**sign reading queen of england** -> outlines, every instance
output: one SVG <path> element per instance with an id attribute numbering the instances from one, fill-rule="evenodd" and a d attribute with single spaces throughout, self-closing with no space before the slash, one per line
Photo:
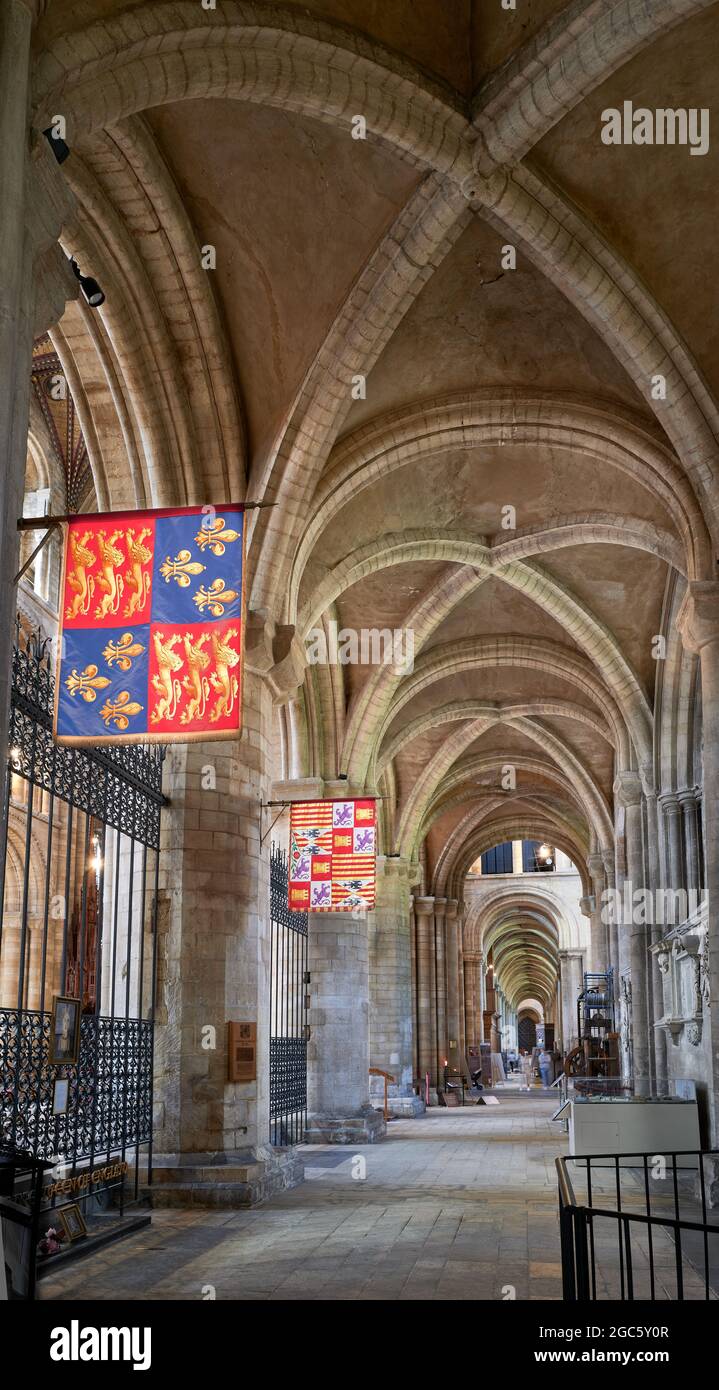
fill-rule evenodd
<path id="1" fill-rule="evenodd" d="M 290 910 L 340 912 L 372 910 L 375 902 L 376 852 L 375 802 L 369 798 L 292 803 L 290 815 L 289 887 L 288 898 Z"/>
<path id="2" fill-rule="evenodd" d="M 244 512 L 239 505 L 100 514 L 73 517 L 66 529 L 56 681 L 54 733 L 57 742 L 73 745 L 142 742 L 170 743 L 234 737 L 241 727 Z"/>

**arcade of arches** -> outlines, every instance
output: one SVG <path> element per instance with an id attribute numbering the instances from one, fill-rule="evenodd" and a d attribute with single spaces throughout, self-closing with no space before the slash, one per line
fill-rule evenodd
<path id="1" fill-rule="evenodd" d="M 308 1141 L 392 1146 L 405 1125 L 424 1124 L 425 1076 L 432 1110 L 445 1073 L 487 1042 L 498 1052 L 549 1025 L 565 1052 L 576 1040 L 576 1000 L 585 971 L 614 971 L 621 1075 L 640 1093 L 666 1094 L 677 1077 L 696 1082 L 705 1148 L 719 1142 L 719 355 L 707 279 L 716 244 L 717 147 L 601 142 L 602 112 L 626 102 L 716 110 L 719 4 L 700 0 L 420 0 L 316 0 L 278 5 L 246 0 L 4 0 L 0 17 L 0 369 L 1 511 L 0 721 L 7 730 L 14 617 L 52 637 L 56 628 L 60 555 L 55 537 L 20 580 L 17 517 L 249 500 L 272 504 L 249 513 L 243 731 L 238 742 L 172 744 L 165 759 L 159 877 L 153 1140 L 158 1191 L 169 1205 L 216 1200 L 208 1154 L 226 1159 L 228 1203 L 251 1205 L 301 1182 L 298 1149 L 269 1143 L 270 848 L 287 840 L 287 817 L 267 804 L 357 794 L 377 796 L 380 851 L 375 912 L 309 915 Z M 10 796 L 2 989 L 13 991 L 21 926 L 24 804 L 20 787 Z M 202 1048 L 203 1027 L 224 1038 L 229 1019 L 257 1022 L 257 1080 L 228 1084 L 225 1048 Z M 103 287 L 104 304 L 91 308 L 69 266 L 70 255 Z M 394 1124 L 387 1130 L 369 1068 L 389 1073 Z M 333 637 L 369 633 L 356 661 L 337 660 Z M 60 116 L 70 154 L 61 164 L 44 134 Z M 549 847 L 551 871 L 526 863 L 528 845 Z M 38 969 L 30 964 L 28 1007 L 38 1007 Z M 393 660 L 375 658 L 391 633 Z"/>

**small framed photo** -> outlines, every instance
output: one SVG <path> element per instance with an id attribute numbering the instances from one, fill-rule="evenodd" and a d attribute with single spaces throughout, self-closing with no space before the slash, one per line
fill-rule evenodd
<path id="1" fill-rule="evenodd" d="M 80 999 L 64 996 L 54 996 L 52 1009 L 49 1064 L 74 1064 L 78 1062 L 79 1048 L 81 1005 Z"/>
<path id="2" fill-rule="evenodd" d="M 53 1092 L 53 1100 L 52 1111 L 53 1115 L 62 1115 L 67 1113 L 69 1093 L 69 1080 L 59 1078 L 54 1081 Z"/>
<path id="3" fill-rule="evenodd" d="M 77 1204 L 72 1204 L 60 1210 L 59 1216 L 69 1243 L 87 1235 L 87 1227 L 81 1212 Z"/>

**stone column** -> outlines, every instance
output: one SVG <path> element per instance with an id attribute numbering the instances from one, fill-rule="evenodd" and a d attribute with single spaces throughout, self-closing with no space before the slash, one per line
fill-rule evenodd
<path id="1" fill-rule="evenodd" d="M 663 928 L 657 921 L 657 892 L 661 884 L 661 873 L 659 839 L 659 814 L 656 790 L 650 770 L 644 768 L 642 776 L 646 813 L 647 850 L 647 874 L 652 903 L 650 937 L 652 946 L 657 945 L 662 938 Z M 667 1039 L 664 1030 L 653 1026 L 663 1013 L 663 983 L 657 953 L 650 951 L 648 966 L 651 986 L 651 1007 L 649 1014 L 650 1059 L 654 1065 L 654 1086 L 657 1094 L 667 1094 Z"/>
<path id="2" fill-rule="evenodd" d="M 479 983 L 478 979 L 479 967 L 479 958 L 472 954 L 465 954 L 464 959 L 465 985 L 465 1017 L 467 1050 L 477 1047 L 479 1039 L 477 1022 L 479 1009 Z"/>
<path id="3" fill-rule="evenodd" d="M 457 1065 L 457 1048 L 453 1048 L 453 1056 L 449 1056 L 447 1020 L 447 972 L 446 949 L 446 919 L 447 899 L 435 897 L 434 912 L 434 931 L 435 1003 L 436 1059 L 436 1072 L 438 1079 L 438 1085 L 442 1083 L 445 1063 L 454 1069 Z M 453 1041 L 457 1043 L 457 1038 L 453 1036 Z"/>
<path id="4" fill-rule="evenodd" d="M 588 901 L 591 933 L 590 969 L 594 972 L 606 971 L 610 963 L 610 943 L 607 916 L 602 898 L 605 886 L 605 873 L 603 856 L 599 853 L 588 855 L 587 866 L 592 882 L 592 894 Z"/>
<path id="5" fill-rule="evenodd" d="M 11 657 L 15 627 L 16 591 L 14 582 L 19 552 L 17 520 L 22 514 L 26 461 L 30 382 L 33 338 L 58 322 L 67 300 L 76 296 L 78 287 L 57 242 L 63 223 L 71 217 L 74 203 L 45 137 L 29 130 L 31 33 L 33 20 L 45 9 L 42 0 L 3 0 L 0 12 L 0 277 L 0 743 L 5 758 L 9 717 Z M 0 843 L 5 841 L 5 803 L 0 798 Z"/>
<path id="6" fill-rule="evenodd" d="M 371 1106 L 369 1094 L 369 963 L 367 913 L 310 913 L 308 920 L 308 962 L 311 981 L 310 1044 L 308 1051 L 308 1108 L 306 1138 L 308 1143 L 364 1144 L 374 1142 L 386 1134 L 386 1125 L 382 1114 Z"/>
<path id="7" fill-rule="evenodd" d="M 459 1016 L 458 1045 L 460 1054 L 463 1058 L 466 1053 L 466 1024 L 464 978 L 464 954 L 463 931 L 463 914 L 458 914 L 457 919 L 458 972 L 458 994 Z"/>
<path id="8" fill-rule="evenodd" d="M 703 733 L 703 776 L 705 877 L 708 911 L 707 957 L 709 988 L 709 1005 L 708 1022 L 711 1035 L 712 1076 L 709 1089 L 711 1144 L 719 1145 L 719 581 L 691 581 L 676 622 L 685 647 L 700 656 L 701 670 Z M 719 1202 L 719 1179 L 714 1180 L 710 1195 L 712 1202 Z"/>
<path id="9" fill-rule="evenodd" d="M 152 1194 L 153 1205 L 247 1206 L 303 1179 L 303 1168 L 294 1151 L 269 1145 L 269 836 L 260 844 L 261 806 L 268 798 L 273 709 L 265 682 L 246 668 L 243 683 L 243 727 L 240 740 L 171 745 L 165 765 L 165 789 L 170 803 L 164 814 L 160 857 L 155 1092 L 155 1149 Z M 256 1028 L 256 1080 L 239 1083 L 228 1081 L 227 1021 L 252 1023 Z"/>
<path id="10" fill-rule="evenodd" d="M 661 804 L 668 845 L 668 865 L 671 888 L 676 891 L 681 891 L 684 887 L 684 857 L 682 841 L 682 809 L 677 794 L 667 794 L 661 797 Z"/>
<path id="11" fill-rule="evenodd" d="M 695 789 L 684 789 L 678 793 L 678 799 L 682 810 L 685 848 L 685 880 L 689 898 L 690 912 L 693 907 L 693 895 L 698 894 L 700 885 L 700 873 L 697 794 Z"/>
<path id="12" fill-rule="evenodd" d="M 417 961 L 417 1002 L 419 1075 L 423 1084 L 426 1073 L 430 1073 L 430 1087 L 437 1088 L 433 1065 L 434 1055 L 432 1017 L 433 934 L 434 928 L 434 897 L 415 897 L 414 908 L 416 923 Z"/>
<path id="13" fill-rule="evenodd" d="M 618 922 L 615 902 L 616 880 L 616 861 L 614 848 L 603 848 L 600 854 L 603 860 L 607 894 L 611 895 L 605 905 L 607 920 L 607 933 L 609 957 L 609 963 L 613 967 L 614 979 L 615 998 L 618 997 L 619 983 L 619 967 Z"/>
<path id="14" fill-rule="evenodd" d="M 647 960 L 648 926 L 633 919 L 642 916 L 641 910 L 631 912 L 631 921 L 626 922 L 622 914 L 621 930 L 629 936 L 633 1026 L 632 1051 L 634 1084 L 638 1094 L 647 1094 L 649 1089 L 649 1026 L 647 996 L 648 964 Z M 614 785 L 615 794 L 625 809 L 625 822 L 627 877 L 633 893 L 644 888 L 642 841 L 642 786 L 638 773 L 628 770 L 619 772 Z"/>
<path id="15" fill-rule="evenodd" d="M 414 869 L 405 859 L 379 857 L 377 865 L 377 893 L 375 911 L 368 916 L 369 943 L 370 1065 L 396 1077 L 387 1090 L 393 1113 L 414 1115 L 424 1111 L 424 1103 L 413 1092 L 413 1034 L 412 965 L 410 910 L 410 880 Z M 376 1107 L 384 1101 L 384 1081 L 378 1077 L 370 1079 L 370 1094 Z"/>
<path id="16" fill-rule="evenodd" d="M 577 999 L 582 986 L 582 973 L 583 957 L 580 951 L 568 949 L 559 952 L 562 1011 L 561 1022 L 563 1044 L 566 1053 L 577 1043 Z"/>
<path id="17" fill-rule="evenodd" d="M 459 963 L 460 935 L 461 924 L 457 912 L 457 902 L 451 899 L 445 914 L 446 930 L 447 1018 L 447 1026 L 448 1038 L 456 1042 L 455 1055 L 459 1055 L 461 1035 L 461 1021 L 459 992 L 460 984 L 460 967 Z"/>

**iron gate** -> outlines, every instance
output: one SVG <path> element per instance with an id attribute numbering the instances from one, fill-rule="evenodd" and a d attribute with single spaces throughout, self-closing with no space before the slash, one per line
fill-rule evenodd
<path id="1" fill-rule="evenodd" d="M 69 748 L 55 744 L 51 733 L 54 686 L 45 639 L 21 636 L 20 627 L 13 658 L 9 751 L 5 791 L 6 835 L 0 853 L 0 1143 L 63 1165 L 69 1178 L 101 1161 L 128 1164 L 137 1198 L 141 1161 L 151 1175 L 153 1049 L 162 749 L 136 746 Z"/>
<path id="2" fill-rule="evenodd" d="M 288 902 L 288 866 L 285 852 L 272 842 L 270 866 L 271 957 L 270 962 L 270 1135 L 272 1144 L 284 1146 L 303 1142 L 306 1122 L 307 1087 L 308 992 L 310 980 L 307 968 L 308 922 L 307 914 L 289 910 Z"/>

